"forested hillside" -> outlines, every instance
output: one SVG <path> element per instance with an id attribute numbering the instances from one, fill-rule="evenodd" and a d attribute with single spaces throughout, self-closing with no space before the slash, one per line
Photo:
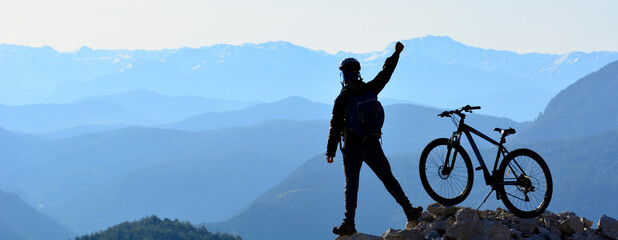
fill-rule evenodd
<path id="1" fill-rule="evenodd" d="M 177 240 L 240 240 L 240 237 L 228 234 L 212 233 L 203 227 L 196 227 L 187 222 L 182 222 L 178 220 L 171 220 L 166 218 L 162 220 L 155 216 L 150 216 L 134 222 L 125 222 L 109 228 L 107 230 L 75 238 L 75 240 L 134 240 L 138 239 Z"/>

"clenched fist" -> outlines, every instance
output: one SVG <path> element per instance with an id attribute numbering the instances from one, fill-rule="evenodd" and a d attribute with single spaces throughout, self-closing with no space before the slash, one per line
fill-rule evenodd
<path id="1" fill-rule="evenodd" d="M 401 42 L 397 42 L 395 48 L 395 52 L 397 53 L 401 53 L 404 48 L 404 46 Z"/>

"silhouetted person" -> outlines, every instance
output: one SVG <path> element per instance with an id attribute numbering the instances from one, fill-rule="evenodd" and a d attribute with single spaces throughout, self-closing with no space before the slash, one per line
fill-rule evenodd
<path id="1" fill-rule="evenodd" d="M 341 226 L 333 228 L 333 233 L 340 235 L 350 235 L 356 232 L 354 220 L 357 203 L 357 197 L 360 171 L 363 161 L 368 165 L 383 183 L 388 191 L 402 207 L 409 221 L 417 220 L 422 211 L 422 207 L 413 207 L 398 182 L 393 175 L 389 163 L 382 150 L 380 141 L 381 135 L 381 123 L 377 126 L 377 131 L 367 130 L 359 131 L 358 116 L 364 111 L 378 111 L 383 108 L 379 105 L 379 110 L 360 110 L 358 102 L 366 102 L 377 101 L 377 96 L 389 81 L 398 61 L 400 53 L 405 46 L 397 41 L 393 55 L 386 59 L 383 68 L 374 79 L 366 83 L 362 81 L 360 74 L 361 65 L 355 58 L 346 58 L 339 65 L 343 78 L 343 88 L 335 101 L 331 121 L 326 156 L 328 163 L 332 163 L 342 136 L 343 140 L 342 152 L 346 184 L 345 189 L 345 217 Z M 370 125 L 367 121 L 373 121 L 362 119 L 363 124 Z M 371 113 L 379 118 L 379 112 Z M 383 112 L 380 119 L 383 123 Z"/>

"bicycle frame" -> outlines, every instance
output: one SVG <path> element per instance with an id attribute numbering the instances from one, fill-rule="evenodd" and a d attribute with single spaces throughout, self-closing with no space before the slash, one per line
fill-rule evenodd
<path id="1" fill-rule="evenodd" d="M 502 136 L 500 142 L 496 141 L 477 130 L 468 125 L 464 123 L 464 117 L 462 117 L 459 122 L 457 131 L 453 133 L 449 141 L 448 151 L 446 158 L 445 166 L 449 165 L 450 152 L 452 148 L 450 144 L 454 143 L 460 144 L 461 134 L 464 132 L 475 154 L 483 172 L 485 180 L 486 185 L 493 186 L 497 184 L 493 176 L 497 169 L 499 161 L 501 154 L 504 158 L 509 152 L 503 145 L 505 142 L 505 136 Z M 498 147 L 493 169 L 491 173 L 489 172 L 484 160 L 471 134 L 472 133 L 476 135 Z M 454 154 L 450 169 L 454 166 L 455 159 L 456 155 Z"/>

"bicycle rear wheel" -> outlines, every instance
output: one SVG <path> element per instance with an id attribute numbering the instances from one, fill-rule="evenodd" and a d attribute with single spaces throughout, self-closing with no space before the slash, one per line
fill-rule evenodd
<path id="1" fill-rule="evenodd" d="M 451 206 L 462 202 L 469 194 L 472 188 L 473 182 L 473 173 L 472 164 L 468 155 L 460 145 L 454 144 L 450 152 L 449 161 L 455 161 L 451 170 L 447 165 L 445 172 L 445 163 L 447 156 L 449 139 L 444 138 L 440 138 L 434 140 L 427 145 L 423 151 L 419 163 L 419 171 L 422 184 L 429 196 L 436 201 L 444 205 Z"/>
<path id="2" fill-rule="evenodd" d="M 553 186 L 551 174 L 547 165 L 540 155 L 529 149 L 518 149 L 509 153 L 501 163 L 498 172 L 497 180 L 498 182 L 497 191 L 507 209 L 517 216 L 524 218 L 530 218 L 538 216 L 543 213 L 548 206 L 552 196 Z"/>

